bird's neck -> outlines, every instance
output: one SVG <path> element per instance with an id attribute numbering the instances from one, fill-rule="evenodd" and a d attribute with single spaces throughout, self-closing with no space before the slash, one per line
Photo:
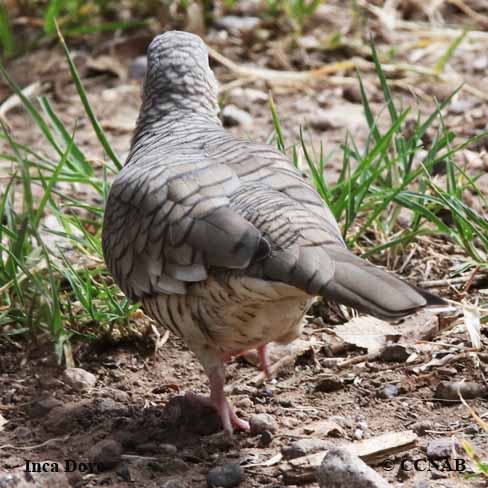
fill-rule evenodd
<path id="1" fill-rule="evenodd" d="M 220 123 L 218 116 L 219 108 L 216 98 L 210 94 L 198 93 L 185 93 L 169 91 L 163 94 L 158 93 L 158 96 L 145 96 L 142 105 L 138 119 L 136 131 L 140 130 L 144 130 L 155 123 L 159 124 L 164 123 L 172 123 L 179 120 L 183 123 L 190 117 L 195 115 L 204 118 Z"/>

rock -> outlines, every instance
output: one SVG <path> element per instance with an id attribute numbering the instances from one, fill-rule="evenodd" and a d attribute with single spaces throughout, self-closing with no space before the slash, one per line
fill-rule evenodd
<path id="1" fill-rule="evenodd" d="M 258 17 L 253 17 L 245 16 L 241 17 L 237 16 L 230 15 L 224 16 L 215 20 L 216 26 L 222 29 L 224 29 L 234 34 L 240 35 L 241 34 L 247 34 L 253 32 L 257 28 L 261 21 Z"/>
<path id="2" fill-rule="evenodd" d="M 247 107 L 251 104 L 258 104 L 263 105 L 268 102 L 268 95 L 264 92 L 260 90 L 249 88 L 235 87 L 230 93 L 228 97 L 228 103 L 233 104 L 241 108 Z"/>
<path id="3" fill-rule="evenodd" d="M 396 397 L 399 393 L 399 389 L 396 385 L 392 384 L 385 384 L 378 392 L 378 396 L 381 398 L 388 399 Z"/>
<path id="4" fill-rule="evenodd" d="M 113 439 L 106 439 L 94 445 L 88 452 L 88 457 L 91 462 L 98 463 L 102 469 L 110 469 L 116 466 L 121 459 L 122 449 L 121 445 Z"/>
<path id="5" fill-rule="evenodd" d="M 414 486 L 414 488 L 431 488 L 431 487 L 428 481 L 424 480 L 419 480 L 421 481 L 416 482 Z"/>
<path id="6" fill-rule="evenodd" d="M 438 384 L 434 396 L 437 400 L 460 401 L 460 395 L 465 399 L 474 399 L 480 397 L 488 397 L 488 388 L 484 385 L 473 382 L 455 382 L 443 381 Z"/>
<path id="7" fill-rule="evenodd" d="M 319 438 L 310 437 L 308 438 L 304 438 L 293 442 L 287 446 L 285 446 L 281 449 L 283 456 L 287 459 L 292 459 L 311 454 L 327 449 L 330 445 L 329 443 Z"/>
<path id="8" fill-rule="evenodd" d="M 208 474 L 207 478 L 207 482 L 210 487 L 216 487 L 231 488 L 239 485 L 243 479 L 243 470 L 239 464 L 226 464 L 221 466 L 213 468 Z"/>
<path id="9" fill-rule="evenodd" d="M 171 444 L 162 444 L 158 447 L 162 455 L 167 456 L 175 456 L 177 453 L 177 447 Z"/>
<path id="10" fill-rule="evenodd" d="M 262 447 L 266 447 L 270 445 L 273 439 L 273 435 L 270 431 L 266 430 L 267 431 L 262 432 L 260 436 L 259 443 L 260 446 Z"/>
<path id="11" fill-rule="evenodd" d="M 81 368 L 68 368 L 64 371 L 63 376 L 64 382 L 70 386 L 73 390 L 78 391 L 91 388 L 96 384 L 97 380 L 96 376 L 89 372 Z"/>
<path id="12" fill-rule="evenodd" d="M 29 409 L 29 413 L 31 418 L 35 418 L 42 417 L 49 413 L 53 409 L 62 405 L 61 401 L 54 398 L 49 397 L 32 402 Z"/>
<path id="13" fill-rule="evenodd" d="M 171 479 L 169 480 L 168 480 L 161 485 L 160 484 L 160 488 L 186 488 L 187 486 L 184 482 L 177 479 Z"/>
<path id="14" fill-rule="evenodd" d="M 324 457 L 317 471 L 317 479 L 321 488 L 387 488 L 391 486 L 377 473 L 359 458 L 343 448 L 333 447 L 327 453 Z"/>
<path id="15" fill-rule="evenodd" d="M 364 117 L 362 105 L 359 104 L 344 103 L 332 108 L 319 110 L 314 114 L 314 118 L 311 118 L 309 122 L 311 127 L 319 131 L 323 131 L 342 128 L 342 129 L 357 130 L 362 125 L 364 125 Z"/>
<path id="16" fill-rule="evenodd" d="M 344 386 L 343 381 L 337 378 L 331 377 L 325 378 L 320 380 L 315 386 L 314 391 L 319 392 L 323 392 L 328 393 L 337 391 L 341 390 Z"/>
<path id="17" fill-rule="evenodd" d="M 380 360 L 390 362 L 405 362 L 410 355 L 406 347 L 400 344 L 387 344 L 381 352 L 380 356 Z"/>
<path id="18" fill-rule="evenodd" d="M 108 413 L 120 416 L 124 416 L 128 414 L 129 410 L 127 406 L 121 403 L 115 401 L 110 398 L 99 398 L 94 401 L 94 404 L 99 412 L 103 414 L 107 414 Z"/>
<path id="19" fill-rule="evenodd" d="M 225 127 L 229 127 L 240 126 L 246 128 L 250 128 L 253 124 L 253 119 L 251 115 L 247 112 L 241 109 L 234 105 L 226 105 L 222 111 L 222 117 L 223 123 Z"/>
<path id="20" fill-rule="evenodd" d="M 122 463 L 120 467 L 116 470 L 116 474 L 123 479 L 123 480 L 128 482 L 131 481 L 131 476 L 129 467 L 127 463 Z"/>
<path id="21" fill-rule="evenodd" d="M 417 435 L 422 436 L 424 436 L 427 432 L 428 431 L 433 430 L 434 426 L 432 422 L 427 420 L 416 422 L 410 426 L 410 429 L 414 431 Z"/>
<path id="22" fill-rule="evenodd" d="M 475 71 L 485 71 L 488 67 L 488 58 L 487 54 L 482 56 L 478 56 L 473 60 L 472 67 Z"/>
<path id="23" fill-rule="evenodd" d="M 53 462 L 50 461 L 47 461 L 41 464 L 47 468 L 48 472 L 34 473 L 25 472 L 25 461 L 24 466 L 7 472 L 0 472 L 0 488 L 70 488 L 71 486 L 65 473 L 63 470 L 63 462 L 57 462 L 58 466 L 59 472 L 50 472 Z"/>
<path id="24" fill-rule="evenodd" d="M 361 93 L 359 87 L 355 84 L 356 85 L 352 85 L 344 87 L 343 92 L 343 98 L 348 101 L 352 103 L 358 104 L 362 103 Z"/>
<path id="25" fill-rule="evenodd" d="M 274 418 L 268 414 L 263 413 L 257 414 L 252 415 L 249 421 L 250 425 L 251 434 L 256 435 L 260 434 L 266 431 L 268 431 L 272 433 L 276 432 L 277 428 L 277 424 Z"/>
<path id="26" fill-rule="evenodd" d="M 434 439 L 428 442 L 426 451 L 428 458 L 434 459 L 449 458 L 459 450 L 460 446 L 458 441 L 454 438 L 450 437 L 443 437 L 445 438 Z"/>
<path id="27" fill-rule="evenodd" d="M 98 396 L 103 397 L 110 398 L 111 400 L 125 404 L 130 401 L 130 397 L 128 393 L 118 388 L 106 387 L 101 390 L 98 394 Z"/>
<path id="28" fill-rule="evenodd" d="M 301 432 L 308 435 L 322 438 L 327 436 L 334 437 L 340 437 L 344 436 L 344 432 L 342 428 L 339 424 L 335 422 L 330 419 L 325 419 L 323 420 L 315 421 L 305 425 L 296 431 L 297 433 Z"/>
<path id="29" fill-rule="evenodd" d="M 144 79 L 147 69 L 147 56 L 138 56 L 131 62 L 128 68 L 128 73 L 129 77 L 135 80 L 139 81 Z"/>

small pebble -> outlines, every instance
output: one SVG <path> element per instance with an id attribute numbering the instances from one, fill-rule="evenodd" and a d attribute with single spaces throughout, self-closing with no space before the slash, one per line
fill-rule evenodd
<path id="1" fill-rule="evenodd" d="M 130 78 L 139 81 L 144 79 L 147 69 L 147 56 L 138 56 L 131 62 L 128 68 L 128 74 Z"/>
<path id="2" fill-rule="evenodd" d="M 207 477 L 207 482 L 210 487 L 215 487 L 230 488 L 235 487 L 239 485 L 243 479 L 243 470 L 239 464 L 227 464 L 213 468 L 209 473 Z"/>
<path id="3" fill-rule="evenodd" d="M 95 386 L 97 380 L 96 376 L 89 372 L 81 368 L 68 368 L 64 371 L 63 376 L 64 382 L 72 388 L 73 390 L 78 391 L 91 388 Z"/>
<path id="4" fill-rule="evenodd" d="M 124 481 L 130 482 L 131 481 L 131 477 L 129 467 L 127 463 L 122 463 L 120 467 L 116 470 L 116 474 L 121 477 Z"/>
<path id="5" fill-rule="evenodd" d="M 179 480 L 175 479 L 170 479 L 172 480 L 168 480 L 161 485 L 160 484 L 160 488 L 186 488 L 186 484 L 183 482 Z"/>
<path id="6" fill-rule="evenodd" d="M 274 418 L 271 415 L 264 413 L 252 415 L 249 421 L 250 425 L 251 435 L 257 435 L 267 431 L 275 433 L 277 429 L 277 424 Z"/>
<path id="7" fill-rule="evenodd" d="M 45 416 L 47 414 L 53 409 L 62 405 L 61 401 L 54 398 L 46 398 L 32 402 L 29 411 L 31 417 L 34 418 Z"/>
<path id="8" fill-rule="evenodd" d="M 315 453 L 328 448 L 330 445 L 329 443 L 319 438 L 310 437 L 306 438 L 300 439 L 291 443 L 287 446 L 282 447 L 282 452 L 283 456 L 287 459 L 292 459 Z"/>
<path id="9" fill-rule="evenodd" d="M 234 34 L 245 34 L 253 32 L 257 28 L 261 21 L 261 19 L 257 17 L 241 16 L 228 15 L 216 19 L 215 23 L 218 28 L 224 29 Z"/>
<path id="10" fill-rule="evenodd" d="M 361 440 L 363 438 L 364 434 L 364 432 L 360 429 L 355 429 L 353 435 L 356 440 Z"/>
<path id="11" fill-rule="evenodd" d="M 432 422 L 427 420 L 416 422 L 410 426 L 410 429 L 414 431 L 417 435 L 422 436 L 424 436 L 427 432 L 428 431 L 433 430 L 434 426 Z"/>
<path id="12" fill-rule="evenodd" d="M 457 440 L 453 438 L 449 437 L 443 437 L 445 438 L 434 439 L 428 442 L 426 451 L 428 458 L 435 459 L 449 458 L 456 453 L 456 450 L 459 450 L 459 444 Z"/>
<path id="13" fill-rule="evenodd" d="M 340 380 L 336 378 L 332 377 L 330 378 L 325 378 L 319 381 L 315 386 L 314 391 L 328 393 L 338 391 L 344 387 L 344 383 Z"/>
<path id="14" fill-rule="evenodd" d="M 380 360 L 388 362 L 405 362 L 408 358 L 410 354 L 405 346 L 398 344 L 389 344 L 383 349 L 380 355 Z"/>
<path id="15" fill-rule="evenodd" d="M 396 385 L 392 384 L 386 384 L 379 390 L 378 395 L 381 398 L 388 399 L 396 397 L 399 393 L 399 389 Z"/>
<path id="16" fill-rule="evenodd" d="M 160 450 L 162 455 L 167 456 L 175 456 L 177 453 L 177 447 L 174 445 L 164 443 L 166 444 L 162 444 L 159 446 L 159 450 Z"/>
<path id="17" fill-rule="evenodd" d="M 324 457 L 317 471 L 317 478 L 320 488 L 342 488 L 346 487 L 353 488 L 388 488 L 391 486 L 379 474 L 367 465 L 360 458 L 343 448 L 333 447 L 327 453 Z"/>
<path id="18" fill-rule="evenodd" d="M 88 452 L 88 457 L 91 462 L 98 463 L 104 469 L 110 469 L 116 466 L 120 461 L 122 452 L 122 448 L 120 444 L 114 440 L 110 439 L 106 439 L 99 442 L 92 447 Z"/>
<path id="19" fill-rule="evenodd" d="M 259 442 L 260 446 L 265 447 L 269 446 L 271 443 L 273 439 L 273 435 L 270 431 L 266 430 L 265 431 L 261 433 Z"/>
<path id="20" fill-rule="evenodd" d="M 221 113 L 224 126 L 229 127 L 240 126 L 246 128 L 250 128 L 253 124 L 253 119 L 251 115 L 247 112 L 241 109 L 234 105 L 228 105 L 223 108 Z"/>

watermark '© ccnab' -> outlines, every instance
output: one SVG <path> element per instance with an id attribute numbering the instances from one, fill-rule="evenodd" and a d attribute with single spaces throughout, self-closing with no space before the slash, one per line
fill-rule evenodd
<path id="1" fill-rule="evenodd" d="M 385 471 L 392 471 L 397 464 L 400 470 L 405 471 L 430 471 L 435 470 L 443 472 L 463 472 L 467 470 L 468 466 L 465 459 L 461 458 L 453 458 L 446 457 L 437 459 L 427 458 L 409 459 L 411 458 L 402 458 L 399 462 L 389 458 L 380 463 Z"/>
<path id="2" fill-rule="evenodd" d="M 29 460 L 25 460 L 25 472 L 31 473 L 54 472 L 58 472 L 62 471 L 67 472 L 73 472 L 77 471 L 81 473 L 97 473 L 102 471 L 103 466 L 98 463 L 77 461 L 70 459 L 66 459 L 65 461 L 59 462 L 48 461 L 40 462 Z"/>

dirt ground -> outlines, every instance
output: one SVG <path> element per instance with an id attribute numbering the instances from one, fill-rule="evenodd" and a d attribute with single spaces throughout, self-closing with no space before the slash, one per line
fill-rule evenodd
<path id="1" fill-rule="evenodd" d="M 464 325 L 454 325 L 455 312 L 439 316 L 422 313 L 397 326 L 398 332 L 414 331 L 400 341 L 406 345 L 407 356 L 388 358 L 369 355 L 365 349 L 339 346 L 333 331 L 342 320 L 323 305 L 317 305 L 308 319 L 300 344 L 278 353 L 285 358 L 274 382 L 260 382 L 258 369 L 241 357 L 227 366 L 227 392 L 240 417 L 249 418 L 256 412 L 272 415 L 278 427 L 258 434 L 236 433 L 232 442 L 221 435 L 218 417 L 210 410 L 192 411 L 184 397 L 185 391 L 208 393 L 206 378 L 198 362 L 181 341 L 171 336 L 155 354 L 152 336 L 92 345 L 74 343 L 75 364 L 96 376 L 95 386 L 85 389 L 69 386 L 48 342 L 42 337 L 0 343 L 0 415 L 9 421 L 0 428 L 0 469 L 7 473 L 25 469 L 26 461 L 87 462 L 96 443 L 111 438 L 121 450 L 109 468 L 92 473 L 70 472 L 67 479 L 72 487 L 97 486 L 167 488 L 206 486 L 209 469 L 229 463 L 239 463 L 245 472 L 241 487 L 319 486 L 301 476 L 302 471 L 279 456 L 283 448 L 304 437 L 320 438 L 331 445 L 368 440 L 386 433 L 414 431 L 415 444 L 381 459 L 373 468 L 396 487 L 424 487 L 485 486 L 481 480 L 441 469 L 402 469 L 402 460 L 424 460 L 433 440 L 466 439 L 486 458 L 488 437 L 474 421 L 467 408 L 456 400 L 437 399 L 439 383 L 465 381 L 487 387 L 488 357 L 486 353 L 473 354 Z M 228 118 L 225 123 L 235 134 L 265 141 L 272 132 L 272 122 L 267 103 L 268 90 L 272 90 L 288 142 L 297 142 L 300 125 L 305 125 L 314 141 L 322 140 L 332 156 L 326 179 L 335 181 L 342 157 L 340 146 L 349 130 L 362 143 L 368 132 L 353 71 L 343 72 L 312 84 L 288 86 L 257 79 L 243 81 L 216 61 L 212 62 L 223 89 L 223 103 L 245 110 L 252 120 Z M 128 67 L 142 51 L 147 38 L 140 36 L 93 45 L 83 43 L 72 47 L 91 102 L 106 132 L 122 159 L 127 152 L 139 105 L 139 81 L 129 77 Z M 478 46 L 468 42 L 450 62 L 442 79 L 397 77 L 394 96 L 426 114 L 434 105 L 434 96 L 441 99 L 459 84 L 459 74 L 470 88 L 461 90 L 446 113 L 445 124 L 461 140 L 487 129 L 488 38 L 483 37 Z M 293 48 L 286 35 L 256 44 L 247 41 L 248 34 L 230 34 L 224 29 L 214 28 L 206 38 L 216 50 L 238 63 L 280 70 L 306 70 L 347 58 L 365 56 L 364 46 L 353 42 L 338 51 L 323 50 L 312 43 L 326 33 L 353 22 L 339 2 L 330 2 Z M 77 140 L 94 161 L 104 157 L 77 97 L 60 50 L 52 45 L 14 61 L 7 68 L 22 86 L 41 80 L 39 91 L 48 95 L 63 122 L 71 129 L 78 122 Z M 397 256 L 382 255 L 374 260 L 398 270 L 415 283 L 443 279 L 461 260 L 458 249 L 441 239 L 420 241 Z M 6 114 L 12 133 L 23 142 L 42 151 L 42 139 L 26 114 L 19 107 Z M 423 36 L 407 30 L 388 31 L 371 18 L 380 49 L 409 42 L 412 47 Z M 488 171 L 488 143 L 487 138 L 460 154 L 469 172 Z M 385 112 L 379 86 L 372 69 L 364 64 L 361 71 L 376 113 Z M 431 67 L 438 51 L 416 52 L 413 47 L 403 53 L 403 62 Z M 453 7 L 443 12 L 445 22 L 464 25 L 469 20 Z M 468 403 L 486 419 L 488 404 L 486 391 Z M 464 284 L 434 288 L 442 296 L 455 299 Z M 403 20 L 429 21 L 424 11 L 402 12 Z M 487 282 L 477 281 L 470 290 L 470 299 L 480 296 Z M 31 486 L 65 486 L 58 478 L 46 485 L 34 477 Z M 488 194 L 488 180 L 482 176 L 479 187 Z M 488 336 L 486 326 L 482 331 L 483 346 L 486 351 Z M 454 458 L 467 458 L 459 446 Z M 0 162 L 0 171 L 8 169 L 8 163 Z"/>

